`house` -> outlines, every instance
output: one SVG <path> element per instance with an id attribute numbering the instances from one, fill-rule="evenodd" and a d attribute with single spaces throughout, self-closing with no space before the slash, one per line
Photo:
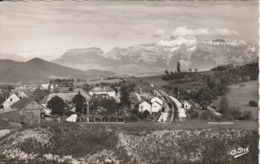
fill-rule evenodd
<path id="1" fill-rule="evenodd" d="M 178 112 L 179 116 L 178 114 L 179 121 L 184 121 L 185 120 L 187 116 L 185 112 L 185 109 L 184 108 L 180 108 L 179 107 Z"/>
<path id="2" fill-rule="evenodd" d="M 11 108 L 15 110 L 18 110 L 20 114 L 22 122 L 26 124 L 39 123 L 40 123 L 41 118 L 41 114 L 44 108 L 43 106 L 39 104 L 35 101 L 26 97 L 22 98 L 18 101 L 10 106 L 12 107 Z"/>
<path id="3" fill-rule="evenodd" d="M 11 90 L 11 94 L 2 104 L 4 109 L 4 113 L 5 112 L 11 109 L 10 106 L 18 101 L 22 98 L 26 97 L 28 98 L 32 97 L 33 93 L 30 90 L 26 89 L 13 89 Z"/>
<path id="4" fill-rule="evenodd" d="M 192 106 L 188 101 L 184 101 L 183 105 L 184 107 L 184 109 L 188 110 L 192 108 Z"/>
<path id="5" fill-rule="evenodd" d="M 159 104 L 163 104 L 163 100 L 157 97 L 153 97 L 151 100 L 151 103 L 158 102 Z"/>
<path id="6" fill-rule="evenodd" d="M 16 92 L 12 93 L 9 97 L 10 98 L 8 98 L 2 103 L 4 110 L 4 112 L 9 109 L 10 106 L 15 103 L 21 99 L 21 96 Z"/>
<path id="7" fill-rule="evenodd" d="M 116 93 L 114 89 L 113 90 L 110 86 L 107 86 L 103 87 L 94 87 L 91 91 L 90 89 L 89 94 L 92 96 L 97 95 L 101 95 L 107 97 L 105 96 L 112 97 L 114 98 L 116 95 Z"/>
<path id="8" fill-rule="evenodd" d="M 154 101 L 152 104 L 152 110 L 151 108 L 152 113 L 157 113 L 161 110 L 163 109 L 163 104 L 159 103 L 158 101 Z"/>
<path id="9" fill-rule="evenodd" d="M 147 101 L 143 101 L 143 102 L 139 104 L 139 107 L 138 112 L 142 113 L 147 110 L 151 115 L 152 111 L 152 108 L 151 103 L 150 105 Z"/>
<path id="10" fill-rule="evenodd" d="M 50 87 L 50 83 L 45 83 L 47 84 L 41 84 L 41 89 L 46 90 L 48 90 Z"/>

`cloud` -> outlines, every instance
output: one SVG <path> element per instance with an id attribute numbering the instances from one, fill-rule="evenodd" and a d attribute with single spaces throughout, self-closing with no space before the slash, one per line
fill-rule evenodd
<path id="1" fill-rule="evenodd" d="M 153 36 L 156 37 L 162 37 L 165 33 L 166 32 L 162 29 L 160 29 L 156 31 Z"/>
<path id="2" fill-rule="evenodd" d="M 235 30 L 228 29 L 224 28 L 214 28 L 216 29 L 205 28 L 189 29 L 186 26 L 182 26 L 177 28 L 172 32 L 172 36 L 181 36 L 185 35 L 196 36 L 231 36 L 238 35 L 238 32 Z"/>

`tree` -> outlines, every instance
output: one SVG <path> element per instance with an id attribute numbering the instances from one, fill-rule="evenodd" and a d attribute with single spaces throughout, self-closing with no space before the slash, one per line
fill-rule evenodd
<path id="1" fill-rule="evenodd" d="M 65 105 L 64 100 L 61 98 L 57 96 L 54 96 L 49 102 L 48 100 L 47 107 L 52 110 L 52 114 L 53 114 L 64 115 L 62 114 L 66 111 L 64 109 Z"/>
<path id="2" fill-rule="evenodd" d="M 128 87 L 126 86 L 128 85 L 123 85 L 120 89 L 120 96 L 121 94 L 120 101 L 122 106 L 125 106 L 130 107 L 131 104 L 130 99 L 129 92 L 130 88 Z"/>
<path id="3" fill-rule="evenodd" d="M 168 77 L 169 73 L 169 72 L 166 68 L 165 73 Z"/>
<path id="4" fill-rule="evenodd" d="M 68 90 L 69 91 L 73 91 L 73 87 L 71 85 Z"/>
<path id="5" fill-rule="evenodd" d="M 181 62 L 177 61 L 177 72 L 181 72 L 180 67 L 180 63 Z"/>
<path id="6" fill-rule="evenodd" d="M 219 112 L 223 114 L 224 117 L 229 117 L 230 115 L 230 110 L 228 100 L 226 96 L 222 96 L 220 100 L 219 109 L 220 107 Z"/>
<path id="7" fill-rule="evenodd" d="M 106 109 L 110 112 L 113 112 L 117 110 L 118 109 L 118 105 L 116 101 L 114 100 L 116 99 L 110 98 L 101 98 L 99 99 L 98 100 L 98 105 Z"/>
<path id="8" fill-rule="evenodd" d="M 177 86 L 175 86 L 174 91 L 175 96 L 178 97 L 179 95 L 179 91 Z"/>
<path id="9" fill-rule="evenodd" d="M 256 101 L 250 100 L 249 102 L 249 106 L 256 107 L 258 106 L 258 103 Z"/>
<path id="10" fill-rule="evenodd" d="M 189 68 L 189 72 L 192 72 L 192 68 Z"/>
<path id="11" fill-rule="evenodd" d="M 84 96 L 83 97 L 79 91 L 78 94 L 76 94 L 73 98 L 72 102 L 73 102 L 76 108 L 76 109 L 75 111 L 79 113 L 86 113 L 86 98 Z"/>
<path id="12" fill-rule="evenodd" d="M 195 72 L 199 71 L 197 70 L 199 69 L 195 68 Z"/>
<path id="13" fill-rule="evenodd" d="M 96 98 L 92 98 L 89 103 L 89 107 L 90 113 L 91 113 L 96 110 L 97 110 L 98 104 L 98 100 Z"/>
<path id="14" fill-rule="evenodd" d="M 146 119 L 147 119 L 150 113 L 148 112 L 150 111 L 145 110 L 143 113 L 143 118 Z"/>
<path id="15" fill-rule="evenodd" d="M 93 86 L 89 85 L 88 83 L 84 83 L 82 86 L 82 89 L 86 91 L 89 91 L 93 89 Z"/>

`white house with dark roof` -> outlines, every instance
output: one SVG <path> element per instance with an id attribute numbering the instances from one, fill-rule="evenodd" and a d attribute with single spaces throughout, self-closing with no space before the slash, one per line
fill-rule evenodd
<path id="1" fill-rule="evenodd" d="M 152 106 L 152 110 L 151 108 L 153 114 L 154 113 L 158 113 L 161 109 L 162 111 L 163 106 L 163 102 L 164 104 L 163 100 L 157 97 L 153 97 L 151 100 Z"/>
<path id="2" fill-rule="evenodd" d="M 153 97 L 151 100 L 151 103 L 158 102 L 159 104 L 163 104 L 163 100 L 157 97 Z"/>
<path id="3" fill-rule="evenodd" d="M 151 115 L 152 111 L 152 107 L 151 104 L 146 101 L 143 101 L 143 102 L 139 104 L 139 107 L 138 112 L 142 113 L 147 110 Z"/>
<path id="4" fill-rule="evenodd" d="M 152 104 L 152 108 L 151 109 L 152 113 L 158 113 L 161 109 L 162 111 L 163 106 L 164 105 L 156 101 L 155 100 Z"/>
<path id="5" fill-rule="evenodd" d="M 16 92 L 12 93 L 9 97 L 10 98 L 7 98 L 2 104 L 4 109 L 4 113 L 5 112 L 9 109 L 11 105 L 15 103 L 21 99 L 21 96 Z"/>
<path id="6" fill-rule="evenodd" d="M 97 95 L 106 96 L 113 97 L 113 99 L 116 95 L 116 94 L 115 90 L 108 86 L 103 86 L 105 87 L 94 87 L 91 91 L 90 89 L 89 93 L 91 96 Z"/>

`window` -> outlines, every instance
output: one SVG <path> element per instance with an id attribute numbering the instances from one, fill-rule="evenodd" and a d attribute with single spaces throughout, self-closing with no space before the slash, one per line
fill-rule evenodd
<path id="1" fill-rule="evenodd" d="M 12 98 L 10 98 L 11 103 L 12 102 Z"/>

